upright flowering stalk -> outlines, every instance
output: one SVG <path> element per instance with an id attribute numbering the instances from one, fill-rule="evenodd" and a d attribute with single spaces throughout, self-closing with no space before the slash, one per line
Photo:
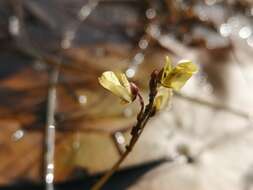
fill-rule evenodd
<path id="1" fill-rule="evenodd" d="M 137 122 L 133 127 L 131 133 L 132 136 L 129 143 L 126 147 L 126 151 L 124 153 L 111 169 L 92 187 L 92 190 L 99 190 L 113 174 L 119 167 L 131 151 L 134 146 L 142 133 L 145 126 L 150 118 L 155 115 L 156 112 L 166 107 L 172 96 L 174 90 L 179 91 L 184 85 L 198 69 L 197 66 L 190 61 L 186 60 L 180 61 L 177 65 L 173 67 L 170 58 L 166 57 L 165 65 L 159 72 L 155 70 L 152 72 L 149 84 L 149 102 L 144 106 L 143 98 L 139 92 L 138 87 L 133 83 L 129 82 L 124 73 L 116 74 L 111 71 L 107 71 L 103 73 L 101 77 L 98 78 L 100 84 L 105 88 L 110 91 L 115 95 L 119 97 L 124 102 L 129 103 L 133 102 L 138 95 L 141 106 L 141 109 L 137 117 Z"/>

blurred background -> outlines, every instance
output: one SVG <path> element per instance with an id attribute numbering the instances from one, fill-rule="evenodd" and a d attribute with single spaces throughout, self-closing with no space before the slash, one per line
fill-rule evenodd
<path id="1" fill-rule="evenodd" d="M 253 189 L 253 136 L 252 131 L 253 95 L 253 2 L 248 0 L 29 0 L 1 0 L 0 6 L 0 186 L 11 189 L 90 189 L 97 179 L 117 161 L 129 139 L 129 131 L 134 123 L 138 109 L 138 104 L 124 105 L 99 85 L 97 79 L 104 70 L 124 71 L 128 78 L 136 83 L 146 98 L 149 76 L 153 69 L 162 69 L 165 56 L 169 55 L 175 63 L 182 59 L 190 59 L 199 66 L 200 70 L 185 86 L 180 93 L 176 93 L 169 107 L 152 118 L 133 151 L 123 164 L 120 170 L 103 189 L 150 190 L 248 190 Z"/>

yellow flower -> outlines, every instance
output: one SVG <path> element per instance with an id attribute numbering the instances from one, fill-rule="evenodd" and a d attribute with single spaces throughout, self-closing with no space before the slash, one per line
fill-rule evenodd
<path id="1" fill-rule="evenodd" d="M 164 66 L 162 75 L 161 79 L 160 83 L 161 81 L 162 86 L 169 88 L 173 88 L 172 89 L 177 91 L 180 90 L 187 81 L 189 79 L 190 79 L 192 75 L 198 71 L 198 70 L 197 66 L 190 61 L 188 60 L 183 60 L 179 62 L 178 63 L 175 67 L 172 67 L 172 65 L 171 61 L 167 55 L 166 59 L 165 66 Z"/>
<path id="2" fill-rule="evenodd" d="M 110 91 L 115 95 L 119 97 L 123 100 L 123 102 L 129 103 L 133 101 L 134 100 L 136 96 L 132 93 L 131 86 L 127 78 L 124 73 L 116 74 L 111 71 L 107 71 L 103 73 L 102 73 L 101 77 L 98 78 L 100 84 L 106 89 Z"/>
<path id="3" fill-rule="evenodd" d="M 161 85 L 158 89 L 158 91 L 154 101 L 154 105 L 156 108 L 156 110 L 161 110 L 165 108 L 168 104 L 170 99 L 172 96 L 172 90 L 168 88 L 166 88 L 162 86 Z"/>

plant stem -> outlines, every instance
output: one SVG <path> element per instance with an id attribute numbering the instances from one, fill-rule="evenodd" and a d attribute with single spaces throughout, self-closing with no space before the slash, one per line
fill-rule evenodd
<path id="1" fill-rule="evenodd" d="M 108 172 L 90 189 L 93 190 L 97 190 L 101 189 L 101 188 L 108 180 L 114 173 L 119 167 L 121 164 L 123 162 L 130 152 L 130 149 L 127 149 L 124 153 L 120 158 Z"/>
<path id="2" fill-rule="evenodd" d="M 44 168 L 44 178 L 46 186 L 46 190 L 53 190 L 54 188 L 53 184 L 54 172 L 54 163 L 55 135 L 55 119 L 56 99 L 56 84 L 58 81 L 59 72 L 59 68 L 57 67 L 52 69 L 50 75 L 50 82 L 48 92 L 48 98 L 47 113 L 47 117 L 45 133 L 45 147 Z"/>
<path id="3" fill-rule="evenodd" d="M 136 126 L 140 126 L 141 129 L 140 132 L 136 133 L 136 135 L 133 135 L 133 136 L 130 141 L 129 145 L 127 146 L 126 151 L 122 154 L 120 158 L 108 172 L 90 189 L 93 190 L 100 190 L 102 187 L 109 179 L 118 169 L 121 164 L 126 158 L 132 150 L 139 138 L 144 128 L 144 123 L 145 125 L 150 117 L 148 114 L 144 119 L 144 120 L 139 121 L 142 123 L 138 124 L 137 122 Z M 150 111 L 149 113 L 151 113 Z"/>
<path id="4" fill-rule="evenodd" d="M 137 122 L 135 126 L 132 129 L 131 133 L 132 137 L 129 143 L 130 144 L 126 146 L 126 151 L 122 154 L 120 158 L 113 166 L 109 171 L 105 173 L 105 175 L 90 189 L 93 190 L 100 190 L 102 187 L 109 179 L 118 169 L 121 164 L 126 158 L 132 150 L 139 138 L 143 131 L 145 126 L 150 118 L 154 115 L 154 108 L 153 106 L 155 97 L 157 93 L 157 80 L 158 74 L 155 70 L 151 75 L 151 78 L 149 86 L 150 90 L 149 99 L 149 104 L 145 106 L 145 110 L 144 107 L 144 102 L 142 97 L 138 92 L 139 102 L 140 100 L 141 109 L 138 115 L 137 116 Z"/>
<path id="5" fill-rule="evenodd" d="M 203 99 L 197 98 L 199 97 L 192 97 L 178 92 L 174 92 L 175 95 L 179 98 L 184 99 L 191 102 L 202 105 L 216 109 L 222 110 L 230 113 L 241 117 L 246 119 L 250 119 L 251 117 L 250 113 L 244 112 L 244 111 L 233 108 L 226 105 L 221 104 L 213 102 L 208 101 Z"/>
<path id="6" fill-rule="evenodd" d="M 97 190 L 101 189 L 101 188 L 115 172 L 119 167 L 121 164 L 126 158 L 131 151 L 134 146 L 138 140 L 142 131 L 143 131 L 144 126 L 143 124 L 147 121 L 149 117 L 147 116 L 145 117 L 141 117 L 144 119 L 138 120 L 138 121 L 134 128 L 138 128 L 136 127 L 139 126 L 138 129 L 141 129 L 141 132 L 136 132 L 132 137 L 129 144 L 126 149 L 126 151 L 122 154 L 120 158 L 108 172 L 90 189 L 93 190 Z"/>

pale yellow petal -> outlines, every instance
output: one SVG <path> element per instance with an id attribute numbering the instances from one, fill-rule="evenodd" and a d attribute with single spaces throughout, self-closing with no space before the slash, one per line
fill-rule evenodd
<path id="1" fill-rule="evenodd" d="M 172 62 L 169 56 L 166 56 L 165 59 L 165 70 L 169 72 L 172 70 Z"/>
<path id="2" fill-rule="evenodd" d="M 156 108 L 156 110 L 161 110 L 165 108 L 168 104 L 172 96 L 172 90 L 168 88 L 163 87 L 159 87 L 158 92 L 155 98 L 154 103 L 154 104 Z"/>
<path id="3" fill-rule="evenodd" d="M 197 66 L 190 61 L 186 60 L 182 60 L 184 61 L 180 61 L 178 65 L 172 69 L 172 70 L 167 76 L 167 77 L 162 79 L 161 82 L 162 85 L 168 88 L 171 88 L 177 91 L 181 89 L 184 85 L 191 77 L 194 73 L 196 73 L 198 69 Z"/>
<path id="4" fill-rule="evenodd" d="M 129 82 L 125 74 L 124 73 L 120 73 L 119 76 L 119 80 L 121 84 L 125 87 L 130 94 L 133 93 L 131 91 L 131 87 Z"/>
<path id="5" fill-rule="evenodd" d="M 192 76 L 192 75 L 196 73 L 198 69 L 196 65 L 189 61 L 187 62 L 182 62 L 179 64 L 174 68 L 173 69 L 171 73 L 170 81 L 171 85 L 170 83 L 171 88 L 172 88 L 177 91 L 181 89 L 184 85 Z"/>
<path id="6" fill-rule="evenodd" d="M 179 61 L 176 67 L 179 67 L 184 69 L 188 72 L 190 72 L 194 74 L 195 73 L 199 70 L 198 69 L 197 65 L 192 63 L 192 61 L 188 60 L 182 60 L 180 61 Z"/>
<path id="7" fill-rule="evenodd" d="M 121 85 L 120 81 L 119 80 L 115 73 L 111 71 L 106 71 L 103 73 L 102 74 L 101 78 L 103 78 L 112 83 L 116 85 Z"/>
<path id="8" fill-rule="evenodd" d="M 115 95 L 119 97 L 125 101 L 127 102 L 131 102 L 132 98 L 131 99 L 131 94 L 129 92 L 126 88 L 122 86 L 119 80 L 116 75 L 112 72 L 111 71 L 107 71 L 103 73 L 101 77 L 98 78 L 100 84 L 106 89 L 110 91 Z"/>
<path id="9" fill-rule="evenodd" d="M 169 75 L 172 69 L 172 63 L 170 58 L 168 57 L 170 56 L 166 56 L 165 60 L 165 64 L 163 69 L 162 80 L 161 78 L 162 81 L 166 79 Z"/>

